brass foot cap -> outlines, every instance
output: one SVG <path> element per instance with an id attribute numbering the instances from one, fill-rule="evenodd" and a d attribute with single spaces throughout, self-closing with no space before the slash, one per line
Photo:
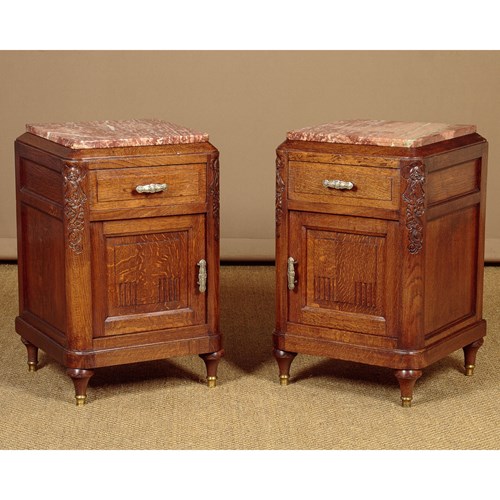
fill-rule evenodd
<path id="1" fill-rule="evenodd" d="M 79 406 L 83 406 L 86 402 L 86 400 L 87 396 L 83 395 L 79 395 L 75 396 L 76 401 L 76 405 Z"/>
<path id="2" fill-rule="evenodd" d="M 466 365 L 465 368 L 465 375 L 468 376 L 472 376 L 474 372 L 475 365 Z"/>
<path id="3" fill-rule="evenodd" d="M 207 378 L 207 384 L 209 388 L 213 388 L 216 387 L 217 383 L 217 377 L 215 376 L 210 376 L 208 377 Z"/>
<path id="4" fill-rule="evenodd" d="M 37 368 L 37 363 L 35 362 L 28 362 L 28 371 L 31 372 L 35 372 Z"/>
<path id="5" fill-rule="evenodd" d="M 280 375 L 279 377 L 280 381 L 280 385 L 283 386 L 284 386 L 288 385 L 289 381 L 289 375 Z"/>
<path id="6" fill-rule="evenodd" d="M 410 397 L 401 397 L 402 407 L 411 407 L 412 398 Z"/>

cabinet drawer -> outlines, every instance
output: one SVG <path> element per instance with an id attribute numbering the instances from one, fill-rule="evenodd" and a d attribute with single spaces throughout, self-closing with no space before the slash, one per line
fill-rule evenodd
<path id="1" fill-rule="evenodd" d="M 366 166 L 352 166 L 348 165 L 289 161 L 289 182 L 288 199 L 305 202 L 329 203 L 354 206 L 360 206 L 390 209 L 399 209 L 399 171 L 395 169 L 382 168 Z M 325 181 L 343 181 L 352 183 L 352 189 L 336 189 L 332 187 L 325 186 Z"/>
<path id="2" fill-rule="evenodd" d="M 162 166 L 98 170 L 90 172 L 92 189 L 92 204 L 95 209 L 116 208 L 128 208 L 190 203 L 203 203 L 206 199 L 206 163 L 194 164 Z M 147 192 L 151 187 L 154 192 Z"/>

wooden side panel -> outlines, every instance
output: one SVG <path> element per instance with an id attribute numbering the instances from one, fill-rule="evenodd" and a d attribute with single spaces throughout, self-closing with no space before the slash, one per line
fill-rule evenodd
<path id="1" fill-rule="evenodd" d="M 455 166 L 434 171 L 429 174 L 427 189 L 428 205 L 432 205 L 447 200 L 480 191 L 480 161 L 477 159 Z"/>
<path id="2" fill-rule="evenodd" d="M 66 299 L 65 295 L 64 246 L 63 222 L 33 207 L 22 204 L 21 209 L 22 244 L 23 268 L 23 299 L 24 310 L 38 317 L 61 332 L 66 332 Z"/>
<path id="3" fill-rule="evenodd" d="M 20 191 L 27 191 L 31 194 L 35 194 L 60 205 L 63 203 L 62 179 L 59 173 L 55 171 L 27 159 L 20 158 Z"/>
<path id="4" fill-rule="evenodd" d="M 434 344 L 477 322 L 482 319 L 483 274 L 484 260 L 484 220 L 486 185 L 487 142 L 470 147 L 442 154 L 426 160 L 429 172 L 427 185 L 428 201 L 430 205 L 427 213 L 428 239 L 426 243 L 426 264 L 424 317 L 424 326 L 426 345 Z"/>
<path id="5" fill-rule="evenodd" d="M 487 191 L 487 173 L 488 151 L 488 144 L 485 143 L 480 161 L 480 191 L 481 199 L 479 207 L 479 228 L 477 248 L 477 267 L 478 271 L 477 276 L 477 300 L 476 304 L 477 316 L 477 320 L 482 319 L 483 309 L 484 264 L 485 238 L 486 195 Z"/>
<path id="6" fill-rule="evenodd" d="M 426 270 L 425 289 L 425 314 L 424 329 L 427 336 L 446 326 L 475 315 L 477 275 L 477 240 L 479 225 L 479 212 L 477 204 L 443 216 L 427 222 L 427 238 L 429 243 L 426 249 L 425 266 Z"/>

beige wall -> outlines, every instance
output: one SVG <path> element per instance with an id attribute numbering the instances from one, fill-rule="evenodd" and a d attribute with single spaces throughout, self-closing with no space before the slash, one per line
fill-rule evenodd
<path id="1" fill-rule="evenodd" d="M 500 51 L 494 51 L 301 51 L 297 52 L 255 51 L 142 51 L 128 52 L 88 51 L 16 52 L 2 51 L 0 57 L 0 258 L 15 258 L 15 209 L 13 141 L 22 133 L 26 122 L 73 121 L 156 117 L 209 132 L 211 142 L 221 151 L 221 258 L 272 259 L 274 249 L 274 229 L 275 149 L 284 139 L 287 130 L 340 119 L 363 118 L 476 124 L 479 132 L 490 142 L 487 212 L 487 260 L 500 260 L 500 146 Z"/>

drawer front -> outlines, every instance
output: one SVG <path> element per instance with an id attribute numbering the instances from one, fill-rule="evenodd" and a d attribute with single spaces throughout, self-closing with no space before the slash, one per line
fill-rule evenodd
<path id="1" fill-rule="evenodd" d="M 294 161 L 289 161 L 289 181 L 288 198 L 295 201 L 338 204 L 352 206 L 360 206 L 390 209 L 399 209 L 399 171 L 394 169 L 364 166 L 355 166 L 336 164 L 314 163 Z M 343 185 L 333 181 L 344 181 Z M 345 189 L 346 185 L 350 189 Z"/>
<path id="2" fill-rule="evenodd" d="M 92 188 L 92 207 L 98 209 L 119 208 L 128 208 L 206 202 L 206 163 L 195 164 L 179 165 L 98 170 L 90 172 Z"/>

